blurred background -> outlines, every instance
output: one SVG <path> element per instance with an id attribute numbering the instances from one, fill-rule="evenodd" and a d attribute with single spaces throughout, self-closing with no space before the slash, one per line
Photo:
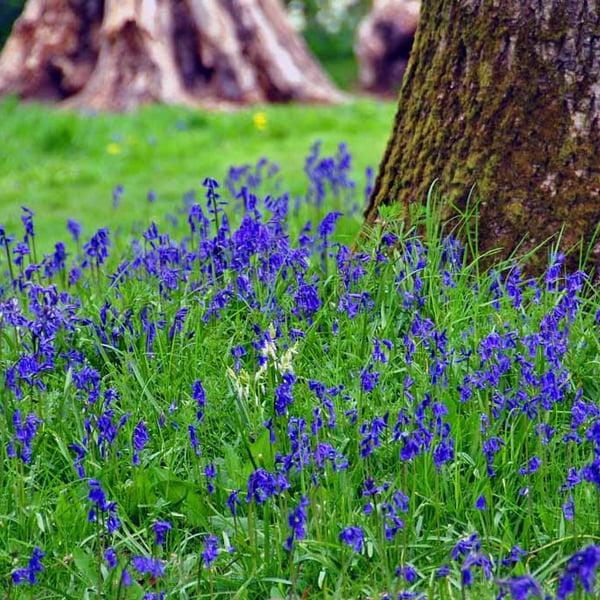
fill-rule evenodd
<path id="1" fill-rule="evenodd" d="M 283 0 L 295 29 L 301 32 L 310 48 L 337 85 L 344 89 L 352 89 L 357 83 L 357 67 L 353 49 L 355 31 L 359 20 L 368 13 L 372 3 L 370 0 Z M 12 26 L 24 7 L 26 0 L 1 0 L 0 5 L 0 50 L 4 44 L 10 33 Z"/>
<path id="2" fill-rule="evenodd" d="M 3 46 L 10 32 L 12 25 L 22 10 L 26 0 L 3 0 L 0 4 L 0 48 Z"/>
<path id="3" fill-rule="evenodd" d="M 371 0 L 287 0 L 287 6 L 288 14 L 296 30 L 302 33 L 309 47 L 338 86 L 347 90 L 352 89 L 356 86 L 358 74 L 357 63 L 353 47 L 356 28 L 360 20 L 368 14 L 372 4 Z"/>
<path id="4" fill-rule="evenodd" d="M 388 137 L 396 108 L 396 98 L 418 16 L 419 0 L 283 0 L 290 21 L 327 74 L 347 96 L 347 101 L 317 106 L 298 102 L 250 105 L 234 111 L 200 111 L 176 105 L 154 105 L 124 114 L 110 114 L 89 109 L 74 111 L 55 110 L 52 103 L 19 102 L 17 92 L 0 98 L 0 147 L 0 189 L 4 198 L 0 221 L 12 232 L 20 227 L 21 206 L 25 204 L 36 213 L 39 232 L 46 241 L 59 239 L 69 218 L 77 218 L 89 232 L 100 223 L 109 227 L 130 227 L 134 220 L 145 223 L 177 210 L 183 199 L 191 197 L 206 174 L 223 181 L 232 167 L 259 164 L 267 158 L 281 166 L 281 187 L 272 192 L 289 191 L 294 201 L 306 194 L 311 161 L 326 173 L 352 153 L 352 182 L 348 184 L 348 199 L 327 208 L 346 211 L 347 218 L 340 226 L 351 241 L 362 223 L 362 207 Z M 5 45 L 14 23 L 26 5 L 26 0 L 0 0 L 0 49 Z"/>

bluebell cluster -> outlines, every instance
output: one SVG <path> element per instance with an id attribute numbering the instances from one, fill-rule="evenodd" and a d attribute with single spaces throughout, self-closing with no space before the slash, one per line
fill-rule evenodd
<path id="1" fill-rule="evenodd" d="M 513 262 L 479 276 L 457 239 L 425 240 L 414 231 L 388 230 L 354 251 L 338 240 L 336 227 L 357 212 L 356 184 L 350 176 L 351 156 L 343 144 L 335 156 L 322 158 L 317 144 L 306 161 L 307 193 L 295 198 L 281 190 L 277 167 L 262 159 L 256 166 L 232 168 L 223 186 L 213 178 L 204 179 L 204 203 L 190 193 L 169 221 L 181 240 L 152 222 L 127 248 L 103 227 L 84 240 L 81 224 L 69 219 L 67 230 L 72 238 L 38 260 L 33 212 L 24 207 L 20 239 L 0 228 L 0 337 L 2 445 L 8 472 L 0 480 L 0 495 L 9 498 L 10 554 L 0 554 L 0 587 L 50 584 L 75 596 L 74 578 L 124 598 L 127 589 L 137 585 L 148 598 L 162 598 L 179 587 L 222 593 L 276 579 L 298 589 L 334 588 L 341 572 L 350 590 L 364 572 L 379 573 L 381 598 L 443 597 L 453 589 L 494 590 L 498 598 L 568 598 L 581 590 L 593 594 L 600 560 L 598 498 L 600 491 L 600 410 L 597 399 L 598 318 L 586 297 L 586 274 L 564 272 L 564 255 L 553 253 L 545 277 L 528 280 Z M 74 577 L 68 556 L 76 547 L 101 561 L 99 580 Z M 35 528 L 29 517 L 36 502 L 74 548 L 52 544 L 50 529 Z M 114 187 L 114 210 L 124 210 L 123 186 Z M 319 218 L 297 227 L 306 206 Z M 53 497 L 39 500 L 45 485 Z"/>

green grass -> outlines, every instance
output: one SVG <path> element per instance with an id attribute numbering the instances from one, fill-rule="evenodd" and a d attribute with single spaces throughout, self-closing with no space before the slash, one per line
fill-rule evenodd
<path id="1" fill-rule="evenodd" d="M 358 67 L 357 60 L 351 49 L 346 48 L 321 57 L 320 62 L 333 82 L 341 89 L 350 92 L 356 91 L 358 87 Z"/>
<path id="2" fill-rule="evenodd" d="M 278 163 L 292 194 L 305 190 L 304 159 L 313 143 L 320 138 L 327 153 L 334 153 L 340 141 L 347 143 L 353 153 L 358 181 L 363 182 L 365 167 L 377 167 L 391 127 L 394 104 L 362 100 L 331 107 L 282 106 L 263 106 L 231 112 L 210 112 L 164 107 L 148 107 L 133 115 L 87 115 L 61 112 L 44 107 L 18 104 L 14 99 L 0 102 L 0 192 L 2 196 L 2 223 L 11 230 L 18 226 L 21 205 L 28 205 L 36 214 L 40 238 L 50 241 L 62 238 L 68 217 L 80 220 L 88 233 L 101 224 L 113 229 L 117 226 L 128 227 L 135 221 L 159 220 L 181 202 L 182 195 L 189 190 L 198 190 L 206 175 L 223 180 L 230 166 L 254 163 L 263 156 Z M 119 211 L 113 211 L 112 190 L 119 183 L 125 190 Z M 252 118 L 260 112 L 266 115 L 266 128 L 260 132 Z M 159 200 L 150 208 L 146 199 L 151 188 Z"/>
<path id="3" fill-rule="evenodd" d="M 368 127 L 391 117 L 392 107 L 364 102 L 336 109 L 266 108 L 267 128 L 259 133 L 251 120 L 255 111 L 212 115 L 157 107 L 135 115 L 80 117 L 4 103 L 10 131 L 5 144 L 13 154 L 3 177 L 30 186 L 30 198 L 12 189 L 6 231 L 16 239 L 0 238 L 0 551 L 1 600 L 98 598 L 136 600 L 165 591 L 166 598 L 313 599 L 431 598 L 446 600 L 496 598 L 500 583 L 530 574 L 553 598 L 566 575 L 588 578 L 600 567 L 599 296 L 583 277 L 556 268 L 539 281 L 522 279 L 515 263 L 503 263 L 492 273 L 440 232 L 434 200 L 420 216 L 426 239 L 406 230 L 391 207 L 384 217 L 395 224 L 383 239 L 378 231 L 353 254 L 340 241 L 351 241 L 361 217 L 341 218 L 335 235 L 322 222 L 328 209 L 349 210 L 344 176 L 326 184 L 322 206 L 306 196 L 298 214 L 292 198 L 316 183 L 303 175 L 304 155 L 318 133 L 332 154 L 340 140 L 347 141 L 360 172 L 386 140 Z M 229 164 L 253 162 L 265 154 L 281 163 L 281 188 L 266 178 L 256 189 L 257 205 L 244 211 L 223 185 L 217 191 L 228 203 L 216 217 L 205 207 L 204 175 L 223 176 Z M 23 238 L 19 204 L 35 208 L 34 235 Z M 76 245 L 63 228 L 68 216 L 83 220 L 86 232 Z M 48 183 L 59 164 L 74 177 L 87 171 L 90 181 Z M 35 265 L 34 254 L 66 240 L 67 257 L 58 253 Z M 110 225 L 106 258 L 93 230 Z M 118 182 L 126 188 L 119 208 L 113 209 L 111 191 Z M 192 187 L 207 219 L 181 197 Z M 163 544 L 155 542 L 155 523 L 171 524 Z M 365 538 L 353 548 L 347 528 L 356 526 Z M 213 535 L 219 550 L 215 559 L 203 556 Z M 18 122 L 30 151 L 18 150 Z M 240 501 L 234 515 L 226 501 L 236 491 Z M 158 231 L 136 226 L 156 216 Z M 44 552 L 39 570 L 31 558 L 36 548 Z M 145 198 L 150 186 L 159 196 L 152 206 Z M 120 154 L 106 153 L 110 143 L 121 144 Z M 264 496 L 252 494 L 252 483 L 261 484 Z M 297 239 L 307 219 L 313 228 Z"/>

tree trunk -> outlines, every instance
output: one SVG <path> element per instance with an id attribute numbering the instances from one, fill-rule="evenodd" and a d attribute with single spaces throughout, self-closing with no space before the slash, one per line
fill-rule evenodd
<path id="1" fill-rule="evenodd" d="M 160 102 L 172 104 L 211 105 L 224 102 L 239 103 L 277 101 L 338 102 L 344 97 L 331 83 L 288 22 L 280 0 L 29 0 L 0 57 L 0 93 L 15 93 L 27 99 L 66 99 L 65 106 L 107 110 L 129 110 L 143 103 Z"/>
<path id="2" fill-rule="evenodd" d="M 356 31 L 354 50 L 357 59 L 359 72 L 359 84 L 365 90 L 379 95 L 396 97 L 406 68 L 418 23 L 421 0 L 375 0 L 370 11 L 360 22 Z"/>
<path id="3" fill-rule="evenodd" d="M 30 0 L 15 25 L 0 55 L 0 94 L 11 93 L 26 99 L 37 99 L 45 101 L 58 101 L 79 91 L 88 79 L 96 62 L 99 43 L 99 32 L 103 14 L 103 4 L 95 0 Z"/>
<path id="4" fill-rule="evenodd" d="M 437 181 L 444 200 L 444 222 L 464 209 L 471 189 L 478 200 L 479 251 L 500 247 L 505 257 L 518 247 L 521 254 L 562 231 L 561 245 L 565 250 L 577 246 L 581 239 L 590 244 L 600 219 L 600 140 L 599 121 L 600 99 L 600 13 L 597 1 L 529 0 L 484 1 L 432 0 L 423 3 L 420 23 L 400 94 L 398 110 L 391 135 L 365 215 L 366 226 L 374 225 L 381 204 L 423 202 L 432 183 Z M 591 248 L 590 260 L 594 266 L 600 265 L 600 243 Z M 572 255 L 570 266 L 577 266 L 578 253 Z"/>

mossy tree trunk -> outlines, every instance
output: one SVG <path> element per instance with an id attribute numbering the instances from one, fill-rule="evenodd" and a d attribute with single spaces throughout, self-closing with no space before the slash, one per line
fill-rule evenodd
<path id="1" fill-rule="evenodd" d="M 335 102 L 343 99 L 287 20 L 281 0 L 29 0 L 0 56 L 0 93 L 15 93 L 26 99 L 61 100 L 68 106 L 105 110 L 128 110 L 143 103 L 158 102 L 193 105 L 206 105 L 279 101 Z"/>
<path id="2" fill-rule="evenodd" d="M 401 202 L 407 209 L 410 203 L 424 201 L 433 182 L 437 180 L 444 202 L 443 216 L 445 223 L 465 209 L 470 191 L 478 201 L 478 236 L 480 252 L 499 247 L 507 257 L 518 245 L 520 254 L 562 231 L 562 249 L 576 248 L 582 239 L 589 244 L 600 221 L 600 7 L 598 1 L 558 0 L 429 0 L 423 3 L 418 30 L 401 90 L 394 125 L 365 215 L 366 229 L 376 223 L 380 205 Z M 600 243 L 591 247 L 590 262 L 597 267 L 600 263 Z M 573 251 L 570 266 L 577 266 L 578 254 Z"/>

